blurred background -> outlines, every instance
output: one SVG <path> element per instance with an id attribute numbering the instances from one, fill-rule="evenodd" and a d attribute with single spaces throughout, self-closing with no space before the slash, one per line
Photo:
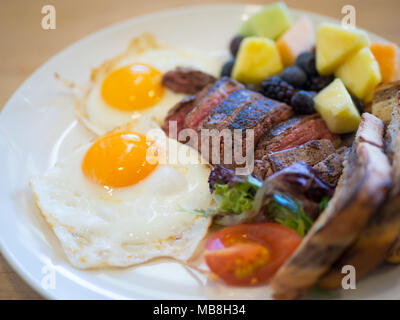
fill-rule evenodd
<path id="1" fill-rule="evenodd" d="M 140 15 L 171 8 L 193 5 L 231 3 L 265 4 L 277 1 L 275 0 L 179 0 L 30 0 L 0 0 L 0 37 L 1 41 L 0 58 L 0 110 L 20 84 L 37 68 L 52 56 L 67 46 L 95 31 L 114 23 Z M 353 5 L 356 9 L 356 19 L 357 26 L 368 30 L 400 45 L 400 21 L 399 17 L 400 0 L 284 0 L 289 7 L 312 11 L 338 19 L 342 18 L 341 9 L 344 5 Z M 40 296 L 27 286 L 0 255 L 0 299 L 40 299 Z M 41 21 L 43 17 L 41 10 L 44 5 L 53 5 L 56 10 L 56 30 L 42 30 Z"/>

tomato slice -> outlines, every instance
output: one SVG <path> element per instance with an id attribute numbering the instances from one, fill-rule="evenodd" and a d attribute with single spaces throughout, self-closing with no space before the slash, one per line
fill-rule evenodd
<path id="1" fill-rule="evenodd" d="M 212 235 L 208 240 L 206 244 L 205 260 L 211 271 L 229 285 L 243 286 L 261 284 L 267 282 L 293 253 L 301 242 L 302 238 L 294 231 L 282 225 L 275 223 L 252 223 L 250 224 L 242 224 L 230 227 L 223 228 Z"/>

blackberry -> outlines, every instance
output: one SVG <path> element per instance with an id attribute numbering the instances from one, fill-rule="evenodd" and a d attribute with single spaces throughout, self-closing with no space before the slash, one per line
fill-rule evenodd
<path id="1" fill-rule="evenodd" d="M 261 84 L 259 91 L 261 93 L 265 96 L 272 99 L 284 102 L 287 104 L 290 104 L 291 99 L 293 95 L 294 95 L 296 91 L 293 86 L 292 86 L 285 81 L 280 78 L 276 76 L 274 76 L 264 80 Z"/>
<path id="2" fill-rule="evenodd" d="M 293 109 L 294 112 L 298 114 L 311 114 L 316 112 L 315 107 L 314 101 L 313 99 L 316 94 L 315 92 L 309 92 L 301 90 L 294 94 L 291 100 L 291 105 Z"/>
<path id="3" fill-rule="evenodd" d="M 334 80 L 334 76 L 333 75 L 325 76 L 319 75 L 315 75 L 313 76 L 309 76 L 308 78 L 308 82 L 307 87 L 309 90 L 318 92 L 325 88 L 327 86 Z"/>
<path id="4" fill-rule="evenodd" d="M 222 68 L 221 73 L 221 77 L 225 77 L 223 76 L 230 77 L 231 75 L 231 71 L 232 73 L 233 66 L 235 62 L 235 59 L 231 59 L 225 63 Z"/>
<path id="5" fill-rule="evenodd" d="M 359 112 L 361 116 L 362 113 L 364 113 L 365 109 L 364 103 L 356 97 L 353 95 L 351 95 L 352 101 L 353 99 L 354 104 Z"/>
<path id="6" fill-rule="evenodd" d="M 296 66 L 292 67 L 285 68 L 280 76 L 282 79 L 294 87 L 300 89 L 304 88 L 307 84 L 307 76 L 305 72 L 300 68 Z"/>
<path id="7" fill-rule="evenodd" d="M 305 71 L 308 76 L 313 76 L 318 75 L 318 73 L 316 69 L 316 59 L 315 52 L 314 52 L 307 51 L 302 53 L 297 57 L 296 62 L 296 66 L 297 66 Z"/>
<path id="8" fill-rule="evenodd" d="M 240 35 L 237 35 L 231 40 L 230 45 L 230 49 L 232 56 L 236 57 L 238 51 L 241 43 L 244 38 L 244 37 Z"/>

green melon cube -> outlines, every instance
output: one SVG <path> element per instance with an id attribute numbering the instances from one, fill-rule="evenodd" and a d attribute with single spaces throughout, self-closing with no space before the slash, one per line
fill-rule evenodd
<path id="1" fill-rule="evenodd" d="M 278 2 L 273 4 L 266 6 L 258 12 L 249 17 L 249 19 L 243 23 L 238 33 L 245 36 L 253 36 L 266 37 L 275 40 L 290 28 L 292 21 L 289 11 L 285 3 L 281 2 Z"/>

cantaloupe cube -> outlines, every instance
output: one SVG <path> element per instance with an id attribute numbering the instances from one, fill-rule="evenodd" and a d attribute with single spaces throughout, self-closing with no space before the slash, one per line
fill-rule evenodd
<path id="1" fill-rule="evenodd" d="M 348 133 L 357 130 L 360 120 L 360 115 L 349 93 L 340 79 L 335 79 L 334 81 L 321 91 L 314 97 L 315 107 L 318 112 L 326 123 L 331 132 L 339 134 Z"/>
<path id="2" fill-rule="evenodd" d="M 276 39 L 289 29 L 292 20 L 288 9 L 285 3 L 281 2 L 277 2 L 266 6 L 262 9 L 251 16 L 242 25 L 238 33 L 244 36 L 253 36 L 266 37 L 274 40 Z"/>
<path id="3" fill-rule="evenodd" d="M 372 100 L 373 92 L 375 88 L 381 81 L 381 76 L 378 63 L 369 48 L 363 48 L 344 62 L 335 72 L 335 76 L 341 79 L 350 92 L 355 95 L 359 99 L 368 102 Z"/>
<path id="4" fill-rule="evenodd" d="M 390 82 L 397 79 L 398 73 L 398 54 L 397 45 L 393 43 L 380 43 L 376 42 L 371 44 L 370 48 L 372 53 L 376 59 L 379 65 L 382 78 L 382 82 Z"/>
<path id="5" fill-rule="evenodd" d="M 282 71 L 283 67 L 279 53 L 279 52 L 274 41 L 267 38 L 257 37 L 247 37 L 242 42 L 240 46 L 232 72 L 232 78 L 240 82 L 254 84 L 259 84 L 266 78 Z"/>
<path id="6" fill-rule="evenodd" d="M 325 23 L 319 26 L 316 33 L 316 63 L 318 72 L 324 75 L 328 75 L 334 72 L 336 68 L 346 60 L 350 56 L 362 48 L 369 46 L 369 39 L 367 33 L 361 30 L 342 27 L 342 26 L 329 23 Z"/>
<path id="7" fill-rule="evenodd" d="M 288 31 L 281 36 L 277 42 L 277 46 L 281 55 L 281 58 L 284 65 L 289 66 L 294 65 L 296 59 L 299 54 L 305 51 L 311 50 L 314 45 L 315 39 L 313 26 L 311 22 L 308 18 L 303 17 L 298 20 Z"/>

